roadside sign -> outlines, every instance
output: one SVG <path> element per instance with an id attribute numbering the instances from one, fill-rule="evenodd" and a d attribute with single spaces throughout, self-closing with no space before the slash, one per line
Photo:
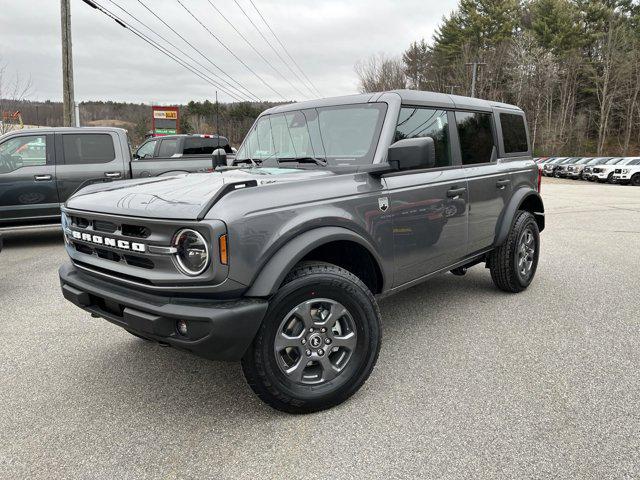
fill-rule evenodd
<path id="1" fill-rule="evenodd" d="M 175 106 L 152 106 L 152 127 L 154 136 L 170 135 L 179 133 L 179 107 Z"/>

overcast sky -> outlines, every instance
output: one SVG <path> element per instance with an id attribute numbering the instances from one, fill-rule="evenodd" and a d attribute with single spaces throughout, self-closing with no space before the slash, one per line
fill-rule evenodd
<path id="1" fill-rule="evenodd" d="M 354 63 L 375 53 L 398 55 L 414 40 L 431 37 L 436 26 L 456 5 L 456 0 L 427 1 L 423 0 L 252 0 L 302 69 L 325 97 L 357 92 L 357 78 L 354 72 Z M 91 8 L 80 0 L 71 0 L 76 101 L 91 100 L 109 100 L 167 104 L 214 98 L 215 88 L 163 55 L 98 11 Z M 209 4 L 213 3 L 276 69 L 307 95 L 311 95 L 264 41 L 233 0 L 179 0 L 264 81 L 260 80 L 227 51 L 175 0 L 140 0 L 188 40 L 206 57 L 261 99 L 281 100 L 265 83 L 272 87 L 286 99 L 305 98 L 261 59 Z M 61 100 L 60 2 L 56 0 L 0 0 L 0 62 L 6 64 L 10 74 L 31 77 L 33 84 L 32 100 Z M 136 22 L 115 6 L 115 2 L 211 70 L 220 73 L 202 56 L 194 51 L 155 18 L 136 0 L 95 0 L 135 26 Z M 236 0 L 285 59 L 286 55 L 261 21 L 249 0 Z M 141 30 L 158 41 L 151 32 L 138 25 Z M 220 91 L 219 98 L 225 101 L 232 100 Z"/>

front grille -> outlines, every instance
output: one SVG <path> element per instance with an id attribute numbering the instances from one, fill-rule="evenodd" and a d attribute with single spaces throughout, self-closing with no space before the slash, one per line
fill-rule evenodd
<path id="1" fill-rule="evenodd" d="M 122 235 L 137 238 L 148 238 L 151 234 L 151 230 L 147 227 L 136 225 L 122 224 Z"/>
<path id="2" fill-rule="evenodd" d="M 141 268 L 152 269 L 154 268 L 154 264 L 152 260 L 148 259 L 148 258 L 124 254 L 124 258 L 127 264 Z"/>
<path id="3" fill-rule="evenodd" d="M 117 225 L 111 222 L 99 220 L 94 220 L 93 222 L 93 226 L 94 230 L 102 232 L 110 233 L 114 233 L 117 229 Z"/>

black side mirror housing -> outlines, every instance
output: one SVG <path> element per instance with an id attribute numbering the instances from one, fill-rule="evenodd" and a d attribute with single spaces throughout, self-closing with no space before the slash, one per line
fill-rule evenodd
<path id="1" fill-rule="evenodd" d="M 396 142 L 389 147 L 388 154 L 388 163 L 401 171 L 405 170 L 431 168 L 435 166 L 435 144 L 433 139 L 429 137 L 419 137 L 417 138 L 403 139 Z"/>
<path id="2" fill-rule="evenodd" d="M 217 148 L 217 149 L 213 151 L 212 155 L 213 163 L 213 168 L 220 166 L 227 166 L 227 156 L 226 152 L 224 148 Z"/>

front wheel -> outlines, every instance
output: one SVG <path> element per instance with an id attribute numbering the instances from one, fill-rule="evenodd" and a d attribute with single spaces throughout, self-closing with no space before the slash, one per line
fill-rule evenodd
<path id="1" fill-rule="evenodd" d="M 633 175 L 630 180 L 630 185 L 635 186 L 640 186 L 640 173 L 637 173 Z"/>
<path id="2" fill-rule="evenodd" d="M 243 371 L 250 386 L 263 401 L 274 408 L 289 413 L 309 413 L 330 408 L 343 402 L 357 391 L 369 376 L 377 360 L 381 339 L 380 314 L 375 298 L 359 278 L 344 269 L 328 263 L 302 262 L 291 272 L 270 303 L 269 309 L 252 345 L 242 360 Z"/>
<path id="3" fill-rule="evenodd" d="M 540 249 L 539 229 L 536 220 L 530 212 L 519 210 L 510 231 L 504 244 L 493 250 L 489 256 L 489 266 L 493 282 L 501 290 L 516 293 L 525 290 L 533 280 L 537 267 Z"/>

